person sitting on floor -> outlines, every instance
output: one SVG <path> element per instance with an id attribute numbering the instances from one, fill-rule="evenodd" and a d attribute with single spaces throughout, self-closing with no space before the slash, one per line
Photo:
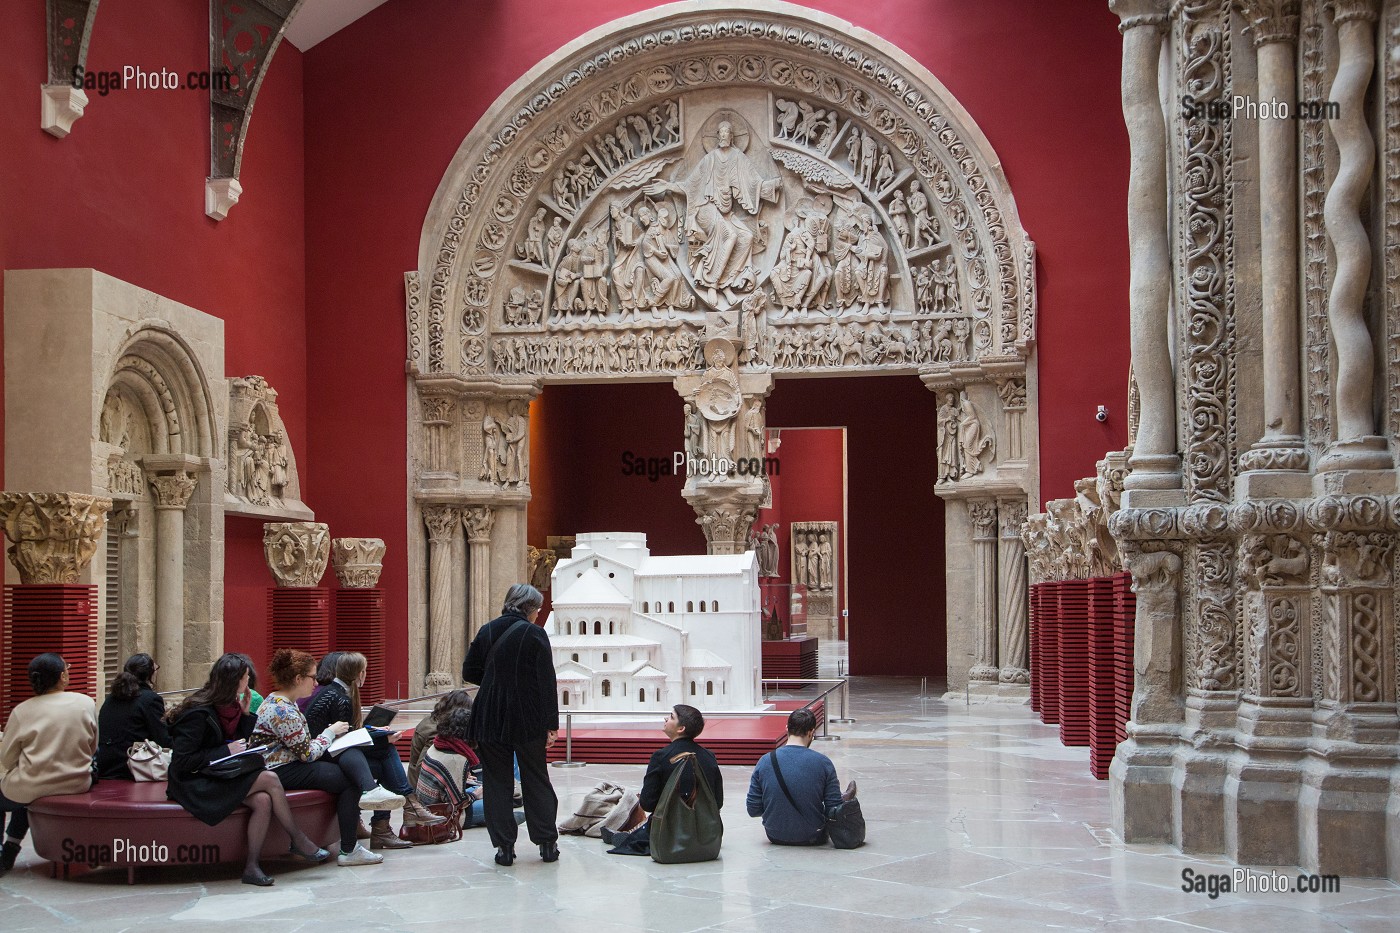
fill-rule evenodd
<path id="1" fill-rule="evenodd" d="M 823 844 L 827 841 L 826 812 L 841 802 L 842 797 L 833 763 L 824 755 L 809 748 L 817 726 L 815 715 L 808 709 L 797 709 L 788 716 L 786 744 L 761 758 L 755 766 L 746 800 L 747 813 L 752 817 L 760 817 L 769 840 L 776 845 L 806 846 Z"/>
<path id="2" fill-rule="evenodd" d="M 351 729 L 361 729 L 363 719 L 360 693 L 367 676 L 367 658 L 359 652 L 340 652 L 331 683 L 323 685 L 304 712 L 311 732 L 321 731 L 334 722 L 347 721 Z M 393 744 L 400 734 L 381 730 L 369 730 L 374 739 L 372 744 L 360 747 L 372 775 L 380 785 L 405 799 L 405 816 L 411 815 L 419 825 L 433 825 L 443 822 L 443 818 L 426 810 L 413 795 L 414 789 L 408 782 L 398 750 Z M 399 838 L 390 826 L 389 810 L 374 811 L 370 827 L 371 849 L 387 848 L 394 849 L 411 847 L 412 843 Z"/>
<path id="3" fill-rule="evenodd" d="M 291 839 L 294 853 L 318 864 L 331 856 L 295 825 L 282 785 L 272 772 L 260 769 L 235 777 L 221 778 L 202 773 L 206 766 L 217 759 L 245 752 L 255 721 L 249 710 L 251 667 L 243 654 L 226 653 L 214 662 L 204 686 L 189 696 L 169 713 L 172 752 L 166 795 L 207 825 L 217 825 L 243 803 L 251 810 L 247 825 L 247 850 L 242 882 L 258 886 L 271 886 L 275 881 L 261 870 L 259 860 L 270 821 L 274 817 Z"/>
<path id="4" fill-rule="evenodd" d="M 13 868 L 28 830 L 28 805 L 41 796 L 85 793 L 92 783 L 91 763 L 98 739 L 94 701 L 83 694 L 69 691 L 69 666 L 60 655 L 43 652 L 28 664 L 28 678 L 34 696 L 18 704 L 12 711 L 0 743 L 0 818 L 9 813 L 9 823 L 0 852 L 0 876 Z"/>
<path id="5" fill-rule="evenodd" d="M 150 740 L 166 748 L 171 747 L 171 736 L 165 721 L 165 703 L 152 687 L 159 667 L 148 653 L 137 653 L 126 660 L 123 671 L 115 677 L 98 715 L 99 743 L 95 760 L 98 778 L 132 780 L 127 753 L 133 743 Z"/>
<path id="6" fill-rule="evenodd" d="M 306 652 L 280 649 L 274 653 L 269 672 L 278 688 L 265 697 L 252 738 L 253 745 L 273 745 L 267 754 L 268 767 L 274 770 L 286 789 L 322 789 L 337 797 L 337 812 L 341 838 L 338 864 L 344 867 L 382 863 L 383 857 L 358 844 L 359 809 L 376 810 L 402 807 L 405 799 L 377 785 L 360 748 L 347 748 L 334 758 L 325 756 L 332 741 L 349 730 L 347 721 L 332 722 L 318 734 L 312 734 L 295 700 L 310 695 L 315 686 L 314 675 L 315 659 Z"/>
<path id="7" fill-rule="evenodd" d="M 705 722 L 702 713 L 693 706 L 675 705 L 670 715 L 663 723 L 663 732 L 672 741 L 651 756 L 639 796 L 637 810 L 624 826 L 624 830 L 655 810 L 665 787 L 674 770 L 682 765 L 677 757 L 690 753 L 695 754 L 695 762 L 710 788 L 717 807 L 723 808 L 723 782 L 715 755 L 695 741 L 704 729 Z M 629 831 L 612 832 L 604 830 L 603 839 L 614 846 L 610 854 L 650 855 L 649 819 Z M 677 792 L 688 798 L 694 790 L 694 768 L 686 767 L 678 783 Z"/>

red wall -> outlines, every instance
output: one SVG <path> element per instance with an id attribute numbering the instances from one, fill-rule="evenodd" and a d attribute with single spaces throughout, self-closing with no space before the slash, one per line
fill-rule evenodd
<path id="1" fill-rule="evenodd" d="M 203 215 L 204 182 L 209 170 L 209 95 L 199 91 L 118 90 L 103 97 L 92 91 L 86 111 L 66 139 L 58 140 L 39 130 L 39 86 L 47 77 L 44 3 L 28 0 L 7 6 L 4 51 L 0 55 L 0 260 L 0 269 L 92 267 L 225 320 L 227 374 L 263 374 L 279 392 L 279 407 L 298 460 L 305 499 L 316 507 L 307 433 L 303 104 L 302 55 L 289 44 L 280 45 L 258 98 L 242 162 L 243 199 L 220 224 Z M 125 65 L 185 72 L 208 69 L 209 4 L 205 3 L 151 3 L 140 0 L 107 0 L 99 7 L 88 58 L 89 71 L 119 70 Z M 226 570 L 228 648 L 239 649 L 266 625 L 236 595 L 245 588 L 272 582 L 262 561 L 261 534 L 245 534 L 230 521 Z"/>
<path id="2" fill-rule="evenodd" d="M 407 591 L 403 273 L 416 267 L 419 235 L 434 192 L 463 138 L 500 93 L 528 69 L 583 32 L 652 5 L 638 0 L 595 0 L 545 6 L 535 0 L 500 0 L 487 4 L 421 0 L 384 5 L 306 53 L 307 325 L 316 338 L 309 351 L 310 451 L 318 470 L 319 513 L 337 532 L 350 521 L 389 543 L 383 582 L 391 606 L 390 631 L 404 644 Z M 1042 494 L 1047 498 L 1072 494 L 1072 481 L 1091 472 L 1095 458 L 1126 441 L 1122 417 L 1101 426 L 1092 419 L 1095 404 L 1123 408 L 1127 363 L 1125 204 L 1128 155 L 1119 99 L 1121 42 L 1115 16 L 1101 3 L 1047 5 L 1030 0 L 970 4 L 953 0 L 814 0 L 809 6 L 843 17 L 898 44 L 931 70 L 963 104 L 994 145 L 1017 199 L 1021 221 L 1039 246 Z M 700 534 L 679 514 L 656 531 L 667 543 Z M 622 504 L 663 500 L 633 481 Z M 406 658 L 390 653 L 391 675 L 405 676 Z M 887 650 L 867 643 L 852 655 L 874 659 Z M 869 561 L 884 561 L 890 543 L 876 540 Z M 675 414 L 666 409 L 664 430 L 678 434 Z M 634 426 L 649 416 L 645 407 L 627 412 Z M 1089 368 L 1079 361 L 1087 351 L 1099 363 Z M 891 605 L 892 619 L 912 610 Z"/>

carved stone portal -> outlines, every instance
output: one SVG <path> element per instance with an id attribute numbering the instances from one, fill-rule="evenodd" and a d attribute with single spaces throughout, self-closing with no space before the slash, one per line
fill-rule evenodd
<path id="1" fill-rule="evenodd" d="M 96 552 L 112 502 L 109 498 L 73 493 L 0 493 L 0 518 L 6 536 L 12 543 L 7 553 L 19 573 L 22 584 L 73 584 Z"/>
<path id="2" fill-rule="evenodd" d="M 324 574 L 330 553 L 329 525 L 313 522 L 284 522 L 264 524 L 264 546 L 267 563 L 279 585 L 290 587 L 315 587 Z"/>
<path id="3" fill-rule="evenodd" d="M 371 588 L 376 586 L 382 571 L 382 563 L 386 548 L 385 541 L 377 538 L 333 538 L 331 542 L 331 559 L 333 568 L 341 588 Z"/>

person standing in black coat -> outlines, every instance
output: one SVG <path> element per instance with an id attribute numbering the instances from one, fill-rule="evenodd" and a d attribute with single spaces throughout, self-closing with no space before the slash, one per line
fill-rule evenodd
<path id="1" fill-rule="evenodd" d="M 249 711 L 249 681 L 251 668 L 243 656 L 226 652 L 212 665 L 207 683 L 170 712 L 172 751 L 166 795 L 207 825 L 216 825 L 245 802 L 251 811 L 247 827 L 247 853 L 242 882 L 259 886 L 271 886 L 275 881 L 263 872 L 258 862 L 272 816 L 292 840 L 295 853 L 308 860 L 321 863 L 331 856 L 296 826 L 281 783 L 274 772 L 260 769 L 235 778 L 223 779 L 208 776 L 200 770 L 216 759 L 243 752 L 256 721 Z"/>
<path id="2" fill-rule="evenodd" d="M 132 744 L 149 739 L 166 748 L 171 747 L 171 736 L 164 720 L 166 710 L 164 702 L 153 688 L 154 677 L 160 668 L 148 653 L 138 653 L 127 659 L 122 672 L 115 677 L 98 716 L 99 743 L 95 758 L 99 778 L 132 780 L 127 753 Z"/>
<path id="3" fill-rule="evenodd" d="M 518 764 L 528 834 L 546 863 L 558 860 L 557 799 L 549 777 L 545 751 L 554 744 L 558 730 L 557 689 L 549 637 L 535 622 L 543 602 L 541 592 L 527 584 L 513 584 L 507 592 L 501 616 L 481 628 L 469 648 L 462 671 L 464 681 L 481 685 L 474 703 L 469 737 L 476 742 L 483 767 L 484 816 L 492 844 L 497 848 L 495 861 L 502 866 L 512 865 L 518 830 L 512 810 L 513 782 L 513 758 Z"/>

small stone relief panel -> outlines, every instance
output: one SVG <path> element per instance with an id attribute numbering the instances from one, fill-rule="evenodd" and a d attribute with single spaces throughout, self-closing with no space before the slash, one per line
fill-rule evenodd
<path id="1" fill-rule="evenodd" d="M 308 518 L 313 514 L 301 500 L 296 460 L 276 403 L 277 393 L 262 376 L 232 377 L 229 381 L 229 407 L 225 512 L 272 517 Z"/>
<path id="2" fill-rule="evenodd" d="M 522 486 L 529 482 L 529 453 L 528 444 L 529 422 L 529 407 L 526 401 L 517 399 L 487 406 L 480 425 L 481 453 L 477 480 L 499 486 Z"/>
<path id="3" fill-rule="evenodd" d="M 836 586 L 836 547 L 838 527 L 838 522 L 793 522 L 790 527 L 791 537 L 792 579 L 794 583 L 806 586 L 811 593 L 833 591 Z"/>
<path id="4" fill-rule="evenodd" d="M 937 416 L 939 470 L 938 483 L 954 482 L 981 474 L 995 457 L 995 438 L 989 426 L 969 397 L 966 389 L 941 392 Z"/>
<path id="5" fill-rule="evenodd" d="M 112 448 L 107 458 L 108 470 L 107 493 L 115 497 L 128 500 L 145 496 L 145 480 L 139 462 L 141 456 L 154 451 L 150 434 L 151 426 L 139 403 L 133 400 L 121 386 L 112 386 L 107 392 L 99 421 L 99 440 Z"/>

